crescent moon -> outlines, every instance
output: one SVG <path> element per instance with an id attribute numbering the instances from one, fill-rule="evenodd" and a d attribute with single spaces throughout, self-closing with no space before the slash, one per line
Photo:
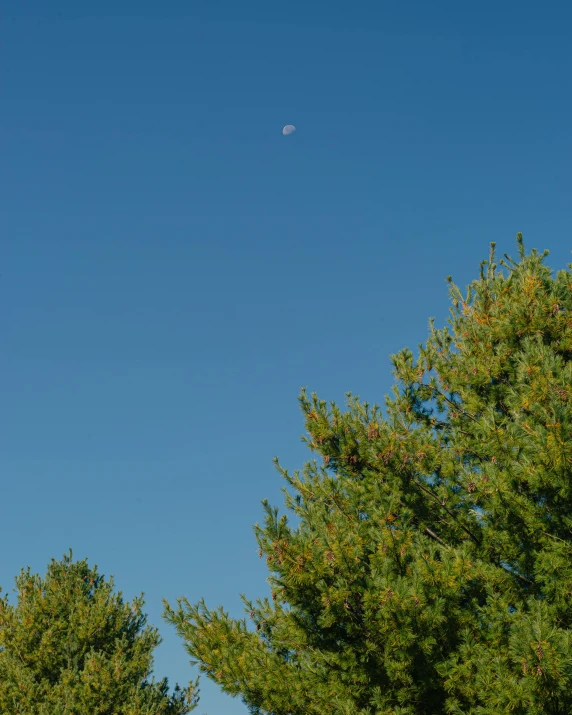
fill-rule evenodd
<path id="1" fill-rule="evenodd" d="M 291 134 L 295 132 L 296 131 L 296 127 L 294 125 L 288 124 L 289 125 L 285 125 L 282 131 L 283 135 L 286 136 Z"/>

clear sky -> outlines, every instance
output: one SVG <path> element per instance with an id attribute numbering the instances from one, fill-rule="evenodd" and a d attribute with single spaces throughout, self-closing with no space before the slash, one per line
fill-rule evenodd
<path id="1" fill-rule="evenodd" d="M 239 595 L 268 593 L 251 526 L 262 517 L 261 499 L 281 504 L 280 481 L 270 461 L 277 454 L 288 468 L 300 468 L 307 455 L 299 440 L 303 427 L 296 400 L 301 385 L 341 403 L 347 390 L 379 402 L 391 385 L 389 354 L 424 340 L 430 315 L 443 325 L 448 308 L 445 278 L 449 273 L 463 286 L 474 278 L 492 240 L 513 255 L 515 233 L 522 230 L 527 246 L 551 249 L 550 266 L 561 269 L 570 259 L 572 219 L 571 152 L 572 5 L 568 2 L 337 1 L 208 0 L 144 1 L 3 0 L 0 66 L 0 366 L 1 384 L 0 467 L 2 476 L 0 584 L 9 589 L 22 565 L 43 572 L 49 559 L 71 549 L 114 576 L 128 598 L 144 590 L 151 620 L 166 639 L 156 655 L 156 673 L 183 682 L 195 675 L 177 638 L 161 620 L 161 598 L 183 595 L 241 613 Z M 204 682 L 200 713 L 238 715 L 247 709 Z M 285 124 L 297 125 L 295 134 L 281 135 Z"/>

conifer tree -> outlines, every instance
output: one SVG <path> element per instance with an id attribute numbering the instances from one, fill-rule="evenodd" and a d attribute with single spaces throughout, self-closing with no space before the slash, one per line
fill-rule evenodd
<path id="1" fill-rule="evenodd" d="M 566 715 L 572 710 L 572 264 L 555 275 L 545 266 L 546 253 L 526 252 L 518 235 L 519 260 L 506 256 L 497 265 L 494 250 L 464 294 L 450 281 L 451 314 L 448 326 L 438 330 L 431 321 L 429 335 L 416 356 L 407 348 L 391 358 L 397 383 L 383 410 L 349 395 L 346 411 L 303 392 L 300 399 L 310 448 L 318 457 L 293 474 L 277 465 L 284 479 L 286 507 L 296 523 L 265 502 L 265 524 L 254 527 L 261 554 L 268 564 L 271 597 L 245 602 L 248 618 L 234 621 L 225 611 L 180 599 L 174 608 L 166 604 L 165 618 L 176 627 L 195 663 L 228 694 L 242 697 L 252 713 L 278 715 L 462 715 Z"/>
<path id="2" fill-rule="evenodd" d="M 146 625 L 146 617 L 142 611 L 143 601 L 140 596 L 129 603 L 113 590 L 113 579 L 107 580 L 85 561 L 73 562 L 71 552 L 60 561 L 52 560 L 44 578 L 24 569 L 16 579 L 17 602 L 11 605 L 6 595 L 0 599 L 0 713 L 16 715 L 183 715 L 195 708 L 195 685 L 169 693 L 167 679 L 156 682 L 150 678 L 153 650 L 160 642 L 158 631 Z"/>

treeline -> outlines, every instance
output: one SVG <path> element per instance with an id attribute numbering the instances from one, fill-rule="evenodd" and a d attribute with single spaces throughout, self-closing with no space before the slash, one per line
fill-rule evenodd
<path id="1" fill-rule="evenodd" d="M 265 519 L 254 531 L 269 572 L 270 596 L 253 602 L 245 599 L 246 618 L 232 620 L 224 610 L 182 600 L 165 606 L 165 620 L 177 629 L 193 662 L 226 693 L 241 698 L 254 715 L 569 715 L 572 703 L 572 264 L 554 275 L 536 249 L 527 254 L 518 235 L 519 257 L 496 259 L 494 250 L 464 294 L 450 279 L 451 313 L 448 326 L 438 330 L 431 321 L 429 335 L 415 356 L 408 348 L 392 357 L 396 386 L 382 408 L 348 395 L 347 410 L 303 393 L 300 398 L 312 460 L 294 474 L 277 465 L 285 484 L 285 514 L 264 501 Z M 24 571 L 17 580 L 18 601 L 0 603 L 0 712 L 61 715 L 187 713 L 197 704 L 197 682 L 170 692 L 165 681 L 151 678 L 152 654 L 160 635 L 146 624 L 141 599 L 128 603 L 86 562 L 73 563 L 71 556 L 51 564 L 44 579 Z M 288 523 L 288 513 L 296 516 L 295 528 Z"/>

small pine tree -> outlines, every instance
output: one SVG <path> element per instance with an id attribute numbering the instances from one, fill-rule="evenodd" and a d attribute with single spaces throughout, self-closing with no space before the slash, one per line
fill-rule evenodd
<path id="1" fill-rule="evenodd" d="M 115 593 L 113 579 L 107 580 L 85 561 L 73 562 L 71 552 L 60 561 L 52 560 L 44 578 L 24 569 L 16 579 L 17 602 L 11 605 L 6 595 L 0 599 L 0 712 L 25 715 L 182 715 L 191 711 L 196 703 L 195 685 L 169 693 L 167 679 L 157 682 L 149 679 L 152 668 L 152 652 L 160 642 L 158 631 L 146 625 L 146 617 L 142 611 L 143 601 L 141 597 L 125 603 L 121 593 Z"/>
<path id="2" fill-rule="evenodd" d="M 175 608 L 166 604 L 165 617 L 177 629 L 195 663 L 228 694 L 241 696 L 252 713 L 279 715 L 428 715 L 569 714 L 572 710 L 572 265 L 554 277 L 536 250 L 527 255 L 518 235 L 520 259 L 495 262 L 494 249 L 465 295 L 451 282 L 451 325 L 441 330 L 432 327 L 416 358 L 407 348 L 392 358 L 397 382 L 384 412 L 349 395 L 347 411 L 301 393 L 309 446 L 323 461 L 310 461 L 300 473 L 283 473 L 287 509 L 297 517 L 295 527 L 265 502 L 266 522 L 254 530 L 270 571 L 271 598 L 245 603 L 251 622 L 231 619 L 225 612 L 181 599 Z"/>

